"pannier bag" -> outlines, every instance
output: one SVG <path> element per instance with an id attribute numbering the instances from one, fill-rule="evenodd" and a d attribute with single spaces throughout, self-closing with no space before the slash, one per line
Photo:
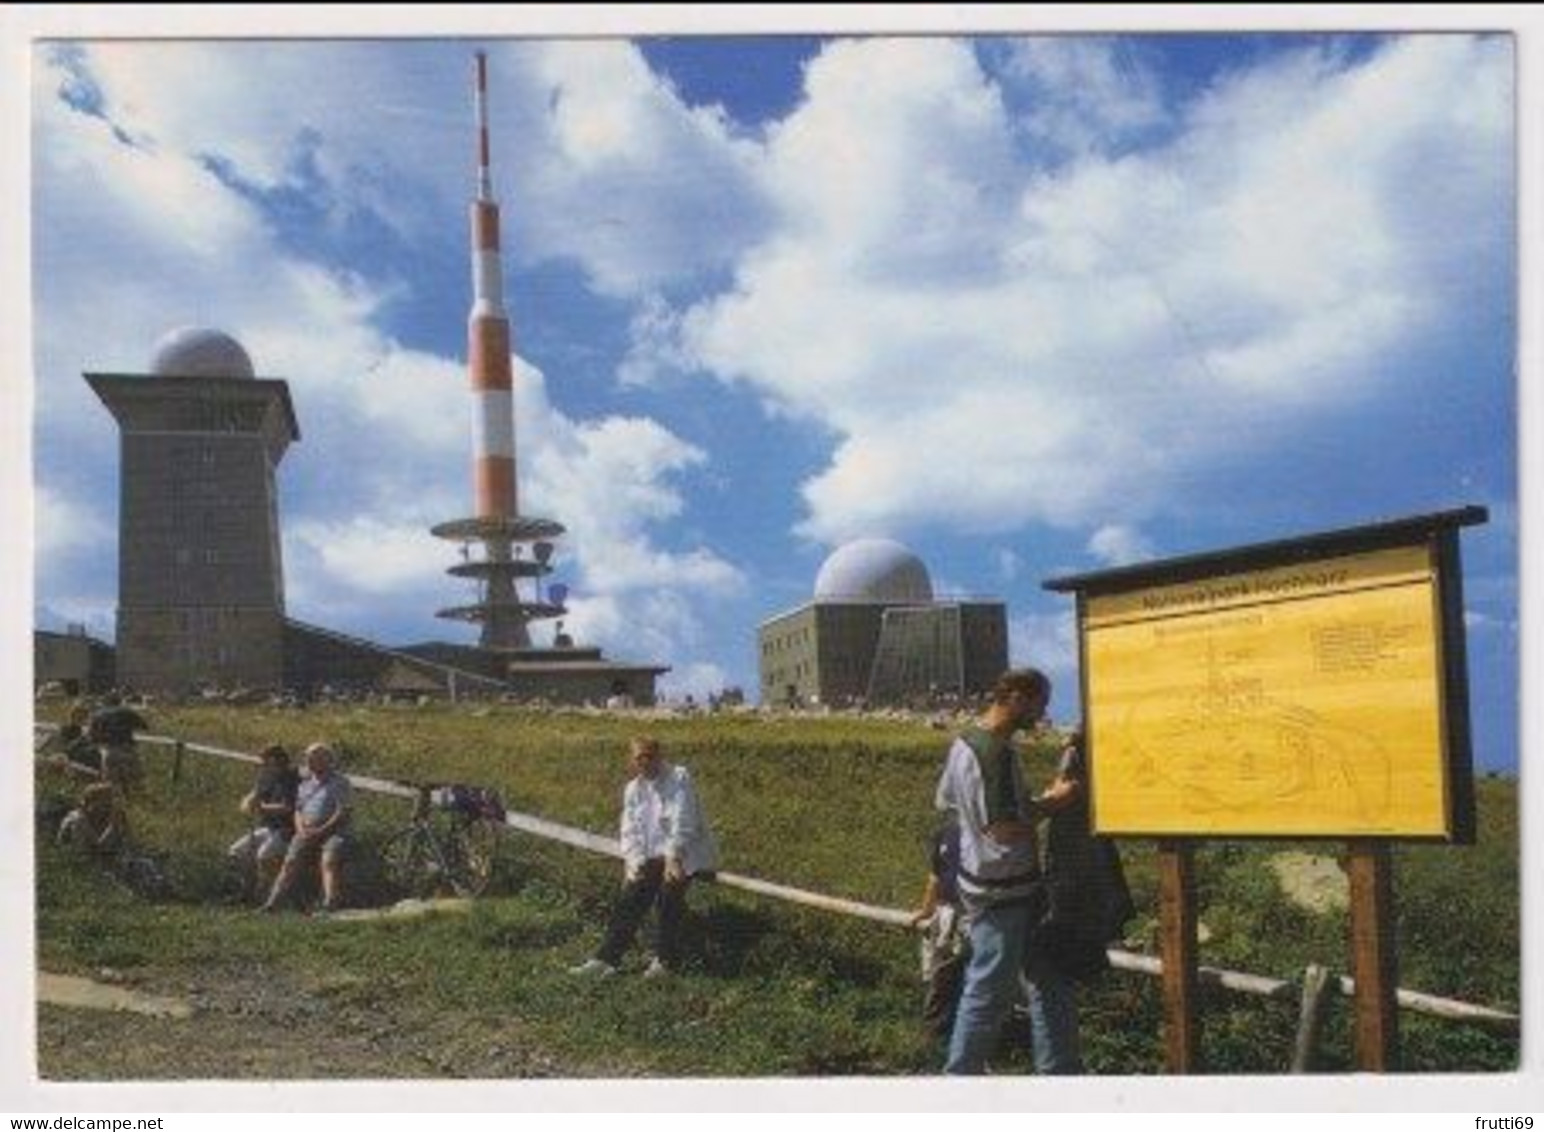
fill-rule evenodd
<path id="1" fill-rule="evenodd" d="M 441 809 L 461 814 L 469 818 L 503 823 L 506 816 L 506 808 L 498 792 L 490 788 L 453 784 L 438 788 L 433 795 L 434 804 Z"/>

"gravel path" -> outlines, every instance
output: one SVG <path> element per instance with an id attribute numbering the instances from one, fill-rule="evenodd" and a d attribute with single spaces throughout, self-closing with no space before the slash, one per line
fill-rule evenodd
<path id="1" fill-rule="evenodd" d="M 45 1080 L 317 1080 L 418 1078 L 515 1079 L 628 1075 L 616 1066 L 561 1066 L 532 1042 L 518 1021 L 492 1014 L 429 1012 L 397 1003 L 373 1001 L 364 981 L 342 974 L 324 983 L 306 984 L 273 969 L 236 967 L 208 972 L 196 983 L 178 987 L 137 983 L 132 976 L 112 976 L 114 984 L 97 979 L 96 1005 L 58 1005 L 41 1002 L 38 1009 L 39 1074 Z M 185 1017 L 141 1012 L 124 1004 L 147 1000 L 181 1003 L 187 1008 Z"/>

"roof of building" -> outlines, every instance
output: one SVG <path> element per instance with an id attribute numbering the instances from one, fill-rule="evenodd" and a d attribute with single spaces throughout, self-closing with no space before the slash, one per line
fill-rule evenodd
<path id="1" fill-rule="evenodd" d="M 933 601 L 933 588 L 927 568 L 917 556 L 902 544 L 891 539 L 865 538 L 849 542 L 840 547 L 825 560 L 816 577 L 814 597 L 816 602 L 847 601 L 896 603 L 927 603 Z"/>
<path id="2" fill-rule="evenodd" d="M 171 330 L 160 339 L 155 348 L 150 365 L 150 373 L 158 377 L 226 377 L 253 378 L 255 373 L 250 357 L 244 347 L 233 337 L 217 329 L 186 326 Z"/>

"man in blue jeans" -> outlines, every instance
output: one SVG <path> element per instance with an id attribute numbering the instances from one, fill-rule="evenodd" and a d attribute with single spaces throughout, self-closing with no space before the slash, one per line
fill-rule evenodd
<path id="1" fill-rule="evenodd" d="M 1035 1066 L 1040 1073 L 1076 1073 L 1082 1071 L 1073 986 L 1034 950 L 1032 932 L 1039 907 L 1040 874 L 1034 821 L 1035 803 L 1027 797 L 1012 737 L 1018 731 L 1032 729 L 1041 722 L 1050 698 L 1049 680 L 1036 669 L 1007 671 L 994 685 L 989 706 L 977 727 L 965 730 L 951 745 L 935 797 L 938 808 L 955 811 L 960 827 L 959 893 L 965 909 L 971 952 L 944 1069 L 949 1074 L 982 1074 L 1006 1015 L 1027 979 Z"/>

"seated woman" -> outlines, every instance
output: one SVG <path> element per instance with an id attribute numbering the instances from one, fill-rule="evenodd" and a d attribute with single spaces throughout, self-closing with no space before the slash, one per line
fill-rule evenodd
<path id="1" fill-rule="evenodd" d="M 56 838 L 61 845 L 72 845 L 94 856 L 113 858 L 121 851 L 127 839 L 127 817 L 120 792 L 111 784 L 99 782 L 87 786 L 82 792 L 77 806 L 63 818 Z"/>
<path id="2" fill-rule="evenodd" d="M 288 751 L 281 745 L 275 744 L 263 749 L 254 787 L 242 800 L 241 809 L 254 823 L 253 828 L 229 847 L 227 856 L 236 861 L 252 860 L 256 867 L 258 884 L 266 891 L 288 849 L 294 826 L 294 816 L 300 776 L 290 763 Z"/>

